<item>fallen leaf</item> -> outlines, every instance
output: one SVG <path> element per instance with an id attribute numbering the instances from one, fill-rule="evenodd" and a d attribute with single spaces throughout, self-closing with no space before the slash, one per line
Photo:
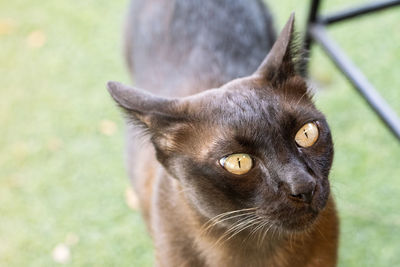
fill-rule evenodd
<path id="1" fill-rule="evenodd" d="M 38 48 L 42 47 L 45 43 L 47 38 L 46 37 L 45 33 L 41 30 L 35 30 L 29 34 L 26 40 L 28 46 L 34 48 Z"/>
<path id="2" fill-rule="evenodd" d="M 7 19 L 0 19 L 0 36 L 3 35 L 11 34 L 15 29 L 16 28 L 16 24 L 15 21 L 9 18 L 5 18 Z"/>
<path id="3" fill-rule="evenodd" d="M 65 243 L 69 246 L 71 246 L 76 245 L 79 241 L 79 236 L 74 233 L 68 233 L 66 237 Z"/>
<path id="4" fill-rule="evenodd" d="M 53 249 L 52 254 L 53 260 L 57 263 L 63 264 L 67 263 L 70 259 L 71 254 L 68 246 L 62 243 L 60 243 Z"/>
<path id="5" fill-rule="evenodd" d="M 139 209 L 139 202 L 138 198 L 136 194 L 133 190 L 131 186 L 128 186 L 125 192 L 125 200 L 128 207 L 133 210 L 136 211 Z"/>
<path id="6" fill-rule="evenodd" d="M 112 121 L 105 119 L 100 122 L 99 129 L 101 133 L 107 136 L 111 136 L 116 133 L 117 128 L 116 124 Z"/>

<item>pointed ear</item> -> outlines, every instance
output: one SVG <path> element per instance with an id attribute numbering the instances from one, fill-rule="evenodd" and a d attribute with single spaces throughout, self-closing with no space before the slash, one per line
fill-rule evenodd
<path id="1" fill-rule="evenodd" d="M 259 67 L 254 74 L 254 75 L 274 83 L 282 81 L 296 74 L 296 68 L 294 58 L 296 56 L 296 52 L 293 47 L 294 17 L 294 13 L 292 13 L 290 17 L 270 51 Z"/>
<path id="2" fill-rule="evenodd" d="M 181 115 L 177 104 L 178 100 L 158 97 L 149 93 L 123 84 L 118 82 L 110 81 L 107 84 L 108 91 L 117 104 L 122 108 L 126 115 L 128 120 L 134 124 L 142 126 L 147 130 L 154 131 L 161 125 L 172 121 Z"/>

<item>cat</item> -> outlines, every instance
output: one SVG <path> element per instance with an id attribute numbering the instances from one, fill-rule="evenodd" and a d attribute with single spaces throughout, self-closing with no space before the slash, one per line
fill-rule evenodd
<path id="1" fill-rule="evenodd" d="M 133 0 L 131 5 L 125 30 L 125 53 L 130 71 L 138 87 L 148 91 L 111 81 L 107 84 L 109 92 L 123 112 L 127 121 L 127 166 L 132 185 L 139 198 L 141 211 L 154 243 L 156 266 L 216 266 L 220 267 L 251 266 L 335 266 L 337 261 L 338 237 L 338 219 L 328 179 L 333 157 L 333 145 L 329 127 L 324 116 L 313 104 L 306 81 L 299 73 L 300 62 L 294 39 L 294 13 L 276 38 L 269 9 L 260 0 L 237 0 L 233 1 L 193 0 Z"/>

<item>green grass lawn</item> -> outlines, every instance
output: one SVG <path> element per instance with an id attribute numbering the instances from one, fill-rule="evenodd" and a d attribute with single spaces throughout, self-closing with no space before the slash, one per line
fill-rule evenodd
<path id="1" fill-rule="evenodd" d="M 124 194 L 128 184 L 123 162 L 123 120 L 104 87 L 109 79 L 130 82 L 123 62 L 121 48 L 121 29 L 127 1 L 88 0 L 84 1 L 50 1 L 0 0 L 0 247 L 0 266 L 56 266 L 52 253 L 57 245 L 64 244 L 70 251 L 68 266 L 152 266 L 152 246 L 140 215 L 127 207 Z M 365 104 L 359 96 L 318 49 L 312 49 L 312 76 L 321 89 L 316 93 L 315 102 L 326 115 L 331 126 L 336 147 L 335 159 L 331 175 L 332 189 L 338 204 L 341 220 L 340 266 L 394 266 L 400 264 L 400 145 Z M 400 8 L 396 8 L 332 27 L 330 32 L 400 115 L 400 33 L 399 28 Z M 276 26 L 280 28 L 292 10 L 296 10 L 299 29 L 303 28 L 308 1 L 269 1 L 277 20 Z M 352 3 L 344 0 L 330 0 L 323 10 L 336 10 Z"/>

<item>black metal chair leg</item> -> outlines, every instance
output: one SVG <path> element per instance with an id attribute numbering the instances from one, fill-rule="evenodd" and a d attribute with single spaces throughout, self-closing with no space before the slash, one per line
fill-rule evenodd
<path id="1" fill-rule="evenodd" d="M 304 42 L 305 55 L 308 59 L 312 42 L 315 42 L 320 45 L 337 67 L 346 77 L 374 111 L 391 131 L 400 142 L 400 121 L 397 115 L 369 82 L 359 69 L 350 61 L 345 54 L 333 40 L 329 38 L 326 29 L 327 26 L 334 23 L 372 12 L 400 5 L 400 0 L 388 0 L 380 1 L 336 13 L 332 15 L 320 16 L 319 14 L 320 0 L 312 0 L 307 25 Z M 308 74 L 306 67 L 304 75 Z"/>

